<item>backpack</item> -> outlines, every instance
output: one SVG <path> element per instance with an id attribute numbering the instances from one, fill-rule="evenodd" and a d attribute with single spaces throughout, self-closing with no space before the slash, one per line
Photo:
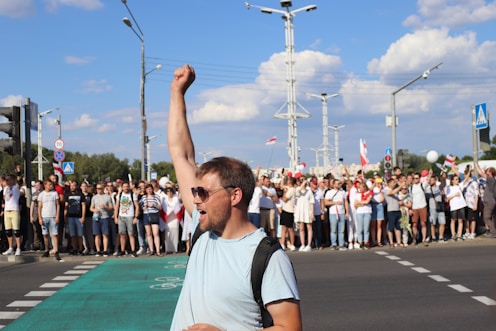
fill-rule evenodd
<path id="1" fill-rule="evenodd" d="M 264 306 L 261 294 L 262 279 L 271 257 L 274 252 L 282 248 L 278 240 L 271 237 L 264 237 L 258 245 L 253 258 L 251 270 L 251 282 L 253 295 L 260 309 L 264 329 L 273 325 L 273 321 L 271 316 Z M 187 255 L 190 255 L 193 247 L 198 238 L 204 233 L 198 225 L 192 237 L 190 249 Z"/>

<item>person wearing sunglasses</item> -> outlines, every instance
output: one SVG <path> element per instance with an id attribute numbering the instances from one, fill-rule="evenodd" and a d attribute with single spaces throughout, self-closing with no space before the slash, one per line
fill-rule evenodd
<path id="1" fill-rule="evenodd" d="M 170 92 L 170 104 L 168 124 L 168 147 L 186 211 L 192 215 L 193 221 L 192 233 L 197 226 L 204 232 L 200 235 L 191 251 L 181 292 L 170 329 L 174 331 L 188 329 L 229 330 L 257 330 L 263 327 L 261 312 L 258 303 L 253 300 L 250 272 L 255 250 L 261 241 L 266 235 L 264 230 L 256 228 L 248 219 L 248 208 L 255 186 L 254 174 L 246 163 L 230 157 L 216 157 L 197 167 L 194 147 L 186 117 L 185 93 L 195 79 L 194 69 L 187 64 L 175 70 Z M 265 272 L 261 288 L 265 307 L 271 315 L 274 324 L 286 330 L 297 331 L 302 330 L 298 290 L 294 273 L 289 259 L 283 249 L 278 249 L 271 257 Z"/>

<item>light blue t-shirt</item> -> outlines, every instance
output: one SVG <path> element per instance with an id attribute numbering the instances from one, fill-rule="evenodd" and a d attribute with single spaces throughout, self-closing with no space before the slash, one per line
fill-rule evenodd
<path id="1" fill-rule="evenodd" d="M 198 323 L 205 323 L 213 325 L 223 330 L 256 330 L 262 328 L 260 310 L 254 299 L 251 284 L 251 267 L 254 254 L 257 247 L 262 238 L 266 236 L 262 228 L 257 230 L 239 239 L 226 240 L 221 238 L 209 231 L 201 235 L 196 242 L 189 259 L 182 290 L 175 311 L 170 331 L 180 331 Z M 272 256 L 263 277 L 262 286 L 262 298 L 265 304 L 279 300 L 288 299 L 300 300 L 295 277 L 290 260 L 283 250 L 278 250 Z M 195 209 L 193 213 L 193 230 L 198 224 L 199 212 Z"/>

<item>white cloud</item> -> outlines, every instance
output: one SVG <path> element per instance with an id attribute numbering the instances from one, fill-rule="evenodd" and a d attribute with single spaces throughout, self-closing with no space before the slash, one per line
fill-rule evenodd
<path id="1" fill-rule="evenodd" d="M 73 56 L 66 56 L 64 60 L 65 60 L 65 63 L 70 64 L 74 64 L 78 65 L 82 64 L 86 64 L 94 61 L 96 58 L 92 56 L 81 57 Z"/>
<path id="2" fill-rule="evenodd" d="M 116 126 L 114 125 L 116 124 L 103 124 L 96 130 L 100 133 L 106 133 L 112 131 L 114 131 Z"/>
<path id="3" fill-rule="evenodd" d="M 91 116 L 92 115 L 84 113 L 86 114 L 81 114 L 79 118 L 78 118 L 71 124 L 69 124 L 69 128 L 72 129 L 90 128 L 94 127 L 98 124 L 98 120 L 91 118 Z"/>
<path id="4" fill-rule="evenodd" d="M 190 114 L 190 123 L 221 122 L 237 122 L 257 118 L 261 116 L 272 116 L 277 108 L 286 102 L 286 53 L 275 53 L 270 59 L 259 66 L 259 74 L 254 83 L 227 86 L 203 91 L 198 97 L 199 103 Z M 332 73 L 337 71 L 342 63 L 339 57 L 325 54 L 320 52 L 306 50 L 302 52 L 295 53 L 295 76 L 298 86 L 303 87 L 297 91 L 302 95 L 306 92 L 314 92 L 315 87 L 337 81 Z M 264 109 L 271 109 L 270 113 Z"/>
<path id="5" fill-rule="evenodd" d="M 7 107 L 14 106 L 20 106 L 23 102 L 23 97 L 20 95 L 10 95 L 6 97 L 1 99 L 0 100 L 0 105 L 3 106 Z"/>
<path id="6" fill-rule="evenodd" d="M 111 90 L 112 86 L 106 82 L 108 81 L 103 79 L 101 80 L 89 80 L 82 83 L 83 87 L 83 89 L 79 91 L 84 94 L 91 93 L 100 93 Z"/>
<path id="7" fill-rule="evenodd" d="M 13 18 L 22 18 L 30 16 L 36 14 L 36 6 L 34 0 L 2 0 L 0 3 L 0 16 L 5 16 Z"/>
<path id="8" fill-rule="evenodd" d="M 417 4 L 420 15 L 410 15 L 402 24 L 415 28 L 422 28 L 430 26 L 455 27 L 464 26 L 470 24 L 477 24 L 491 20 L 496 19 L 496 2 L 494 1 L 488 3 L 484 0 L 418 0 Z"/>
<path id="9" fill-rule="evenodd" d="M 100 0 L 44 0 L 46 9 L 47 11 L 52 12 L 56 11 L 60 6 L 65 6 L 74 7 L 86 10 L 97 10 L 103 8 L 103 2 Z"/>

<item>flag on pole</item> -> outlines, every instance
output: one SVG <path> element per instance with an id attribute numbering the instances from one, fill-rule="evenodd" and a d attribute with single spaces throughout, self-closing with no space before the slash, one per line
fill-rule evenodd
<path id="1" fill-rule="evenodd" d="M 60 177 L 61 178 L 63 177 L 64 173 L 62 167 L 57 163 L 53 163 L 53 166 L 54 174 Z"/>
<path id="2" fill-rule="evenodd" d="M 453 164 L 455 164 L 456 156 L 455 156 L 448 154 L 445 159 L 444 164 L 445 167 L 448 168 L 452 168 Z"/>
<path id="3" fill-rule="evenodd" d="M 271 145 L 276 143 L 276 138 L 277 140 L 276 136 L 274 136 L 272 137 L 267 140 L 266 141 L 266 145 Z"/>
<path id="4" fill-rule="evenodd" d="M 366 171 L 367 165 L 368 167 L 369 161 L 367 155 L 367 148 L 365 140 L 361 139 L 360 140 L 360 154 L 361 164 L 364 171 Z"/>

